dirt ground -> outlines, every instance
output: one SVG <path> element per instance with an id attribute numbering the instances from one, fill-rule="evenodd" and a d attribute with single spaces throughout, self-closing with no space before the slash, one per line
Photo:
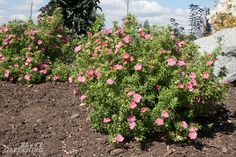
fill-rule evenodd
<path id="1" fill-rule="evenodd" d="M 172 143 L 167 141 L 150 138 L 146 147 L 142 147 L 139 143 L 135 142 L 128 143 L 126 148 L 120 149 L 115 149 L 109 146 L 107 140 L 107 136 L 96 132 L 90 128 L 86 116 L 86 109 L 80 106 L 79 98 L 72 94 L 72 86 L 60 83 L 48 83 L 37 85 L 27 85 L 13 84 L 5 82 L 0 82 L 0 156 L 7 157 L 32 157 L 36 156 L 45 157 L 106 157 L 114 156 L 127 157 L 185 157 L 236 157 L 236 87 L 231 87 L 229 91 L 230 96 L 223 102 L 223 107 L 218 106 L 218 109 L 214 116 L 210 117 L 208 121 L 202 119 L 206 125 L 212 125 L 212 130 L 203 130 L 197 141 L 180 144 Z"/>

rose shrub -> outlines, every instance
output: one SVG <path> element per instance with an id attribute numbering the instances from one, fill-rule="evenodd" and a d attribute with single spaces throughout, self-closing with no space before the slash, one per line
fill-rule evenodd
<path id="1" fill-rule="evenodd" d="M 197 136 L 197 130 L 202 127 L 196 121 L 196 116 L 209 114 L 213 103 L 224 98 L 226 85 L 219 83 L 219 77 L 213 75 L 213 66 L 217 58 L 216 54 L 202 56 L 198 53 L 198 49 L 191 41 L 181 41 L 173 35 L 168 27 L 161 27 L 153 26 L 148 34 L 145 29 L 138 27 L 138 22 L 132 15 L 125 17 L 123 27 L 119 27 L 116 23 L 112 29 L 106 28 L 104 31 L 93 34 L 89 33 L 88 37 L 82 37 L 75 48 L 77 55 L 75 68 L 67 81 L 71 83 L 78 83 L 78 88 L 73 89 L 75 94 L 79 91 L 82 92 L 81 100 L 83 104 L 88 106 L 89 112 L 89 118 L 91 122 L 91 126 L 99 131 L 108 133 L 111 142 L 118 145 L 128 140 L 133 139 L 140 141 L 144 140 L 148 134 L 154 134 L 167 137 L 177 141 L 182 141 L 188 139 L 195 139 Z"/>
<path id="2" fill-rule="evenodd" d="M 74 59 L 74 53 L 71 45 L 66 31 L 63 26 L 61 14 L 57 10 L 53 16 L 48 16 L 39 20 L 37 25 L 34 24 L 30 21 L 26 22 L 16 21 L 9 22 L 9 23 L 0 27 L 0 80 L 6 80 L 16 82 L 16 81 L 28 83 L 38 83 L 46 80 L 44 79 L 53 80 L 58 80 L 65 81 L 69 72 L 66 68 L 58 67 L 58 63 L 63 62 L 63 67 L 67 67 Z M 61 78 L 61 74 L 66 75 Z M 56 67 L 55 70 L 51 68 Z"/>

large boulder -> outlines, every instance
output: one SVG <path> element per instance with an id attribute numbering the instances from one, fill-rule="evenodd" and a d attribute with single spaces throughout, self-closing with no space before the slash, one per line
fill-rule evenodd
<path id="1" fill-rule="evenodd" d="M 199 49 L 201 53 L 207 52 L 208 53 L 212 53 L 218 46 L 219 48 L 219 39 L 221 42 L 221 49 L 222 53 L 218 58 L 218 59 L 215 64 L 215 70 L 214 72 L 217 76 L 219 73 L 221 68 L 224 67 L 227 69 L 227 76 L 223 78 L 224 81 L 233 82 L 235 82 L 236 80 L 236 27 L 232 28 L 226 29 L 224 29 L 217 32 L 210 36 L 202 38 L 195 40 L 195 43 L 201 47 Z"/>

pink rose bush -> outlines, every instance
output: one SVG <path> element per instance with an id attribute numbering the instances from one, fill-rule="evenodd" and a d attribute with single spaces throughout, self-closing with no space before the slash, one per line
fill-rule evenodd
<path id="1" fill-rule="evenodd" d="M 78 75 L 86 77 L 86 82 L 75 81 L 78 85 L 78 89 L 87 96 L 82 103 L 91 106 L 89 117 L 92 127 L 99 131 L 108 133 L 110 141 L 114 144 L 120 144 L 132 138 L 142 141 L 150 133 L 160 134 L 175 141 L 192 140 L 197 139 L 197 133 L 201 126 L 194 120 L 199 115 L 208 114 L 212 104 L 217 101 L 222 99 L 225 95 L 226 85 L 219 83 L 219 78 L 213 74 L 213 66 L 217 54 L 200 56 L 197 47 L 191 42 L 187 40 L 183 41 L 172 35 L 170 30 L 166 28 L 151 29 L 149 32 L 143 28 L 139 27 L 136 19 L 132 16 L 128 16 L 124 20 L 123 26 L 114 25 L 113 28 L 92 34 L 88 37 L 83 37 L 75 44 L 81 46 L 80 53 L 76 54 L 76 58 L 77 69 L 71 77 L 76 78 Z"/>
<path id="2" fill-rule="evenodd" d="M 17 81 L 27 83 L 39 83 L 45 81 L 62 81 L 73 85 L 73 89 L 71 93 L 75 95 L 88 109 L 91 126 L 98 131 L 109 134 L 109 140 L 112 144 L 119 145 L 124 144 L 127 140 L 134 139 L 142 141 L 150 134 L 159 134 L 176 141 L 192 140 L 196 139 L 201 126 L 196 120 L 198 115 L 204 115 L 209 114 L 211 106 L 215 102 L 220 100 L 225 97 L 226 85 L 219 82 L 220 77 L 214 75 L 213 70 L 213 66 L 217 56 L 216 54 L 200 56 L 197 48 L 191 41 L 185 40 L 184 41 L 172 35 L 169 28 L 154 26 L 148 30 L 141 28 L 136 19 L 130 15 L 125 18 L 122 26 L 114 24 L 113 28 L 107 28 L 101 31 L 95 30 L 91 30 L 85 35 L 80 36 L 76 39 L 70 39 L 62 25 L 62 17 L 55 12 L 56 16 L 43 18 L 37 25 L 31 25 L 28 23 L 10 23 L 5 26 L 0 26 L 0 79 L 15 82 Z M 98 29 L 95 25 L 94 29 Z"/>
<path id="3" fill-rule="evenodd" d="M 69 71 L 67 67 L 68 58 L 72 58 L 75 53 L 73 50 L 74 46 L 70 45 L 68 40 L 68 36 L 62 24 L 62 18 L 58 11 L 56 12 L 53 17 L 46 17 L 39 21 L 37 25 L 30 22 L 10 22 L 0 27 L 0 80 L 4 80 L 13 82 L 34 83 L 38 83 L 46 81 L 66 81 L 67 77 Z M 6 72 L 7 69 L 11 72 Z"/>

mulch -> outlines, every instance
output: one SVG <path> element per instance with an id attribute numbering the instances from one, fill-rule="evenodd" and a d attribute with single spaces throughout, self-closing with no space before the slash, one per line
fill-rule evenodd
<path id="1" fill-rule="evenodd" d="M 43 157 L 106 157 L 114 156 L 125 157 L 184 157 L 236 157 L 236 87 L 229 88 L 229 97 L 218 105 L 215 114 L 208 118 L 202 119 L 204 125 L 212 126 L 211 129 L 203 130 L 200 134 L 198 140 L 181 143 L 175 143 L 162 139 L 149 138 L 145 146 L 141 145 L 137 142 L 133 141 L 129 142 L 125 148 L 116 149 L 111 147 L 107 141 L 107 136 L 99 133 L 89 127 L 86 108 L 81 106 L 78 96 L 73 95 L 72 86 L 62 83 L 48 83 L 37 85 L 29 85 L 13 84 L 5 82 L 0 82 L 0 156 L 7 157 L 32 157 L 36 156 Z"/>

